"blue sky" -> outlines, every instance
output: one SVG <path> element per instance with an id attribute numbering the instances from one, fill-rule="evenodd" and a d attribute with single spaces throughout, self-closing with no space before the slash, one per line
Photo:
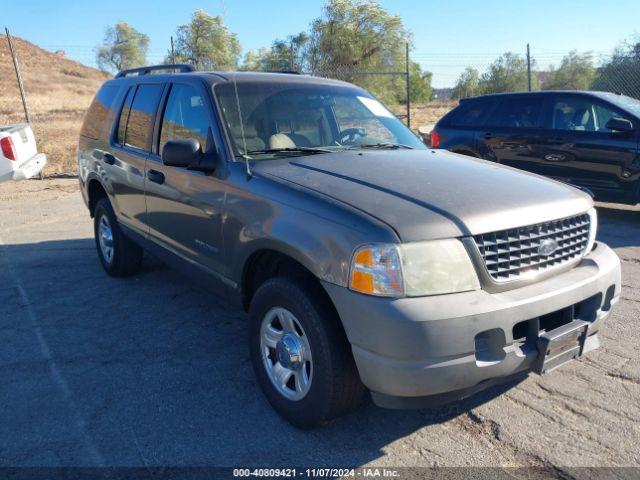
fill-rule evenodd
<path id="1" fill-rule="evenodd" d="M 640 37 L 640 0 L 619 0 L 607 2 L 600 0 L 458 0 L 440 2 L 421 0 L 382 0 L 382 4 L 391 12 L 399 14 L 414 37 L 413 59 L 434 73 L 434 85 L 439 87 L 451 85 L 466 64 L 481 69 L 506 50 L 524 53 L 528 41 L 531 45 L 532 54 L 541 66 L 558 63 L 563 54 L 573 49 L 595 52 L 596 57 L 606 55 L 623 41 Z M 2 10 L 2 26 L 8 26 L 14 34 L 49 50 L 63 49 L 69 57 L 90 65 L 95 65 L 93 50 L 103 37 L 105 27 L 120 20 L 126 21 L 150 37 L 149 61 L 156 62 L 162 59 L 169 46 L 169 38 L 178 24 L 187 22 L 192 12 L 200 7 L 213 15 L 223 15 L 231 30 L 236 32 L 244 50 L 268 46 L 274 38 L 283 37 L 306 29 L 312 20 L 321 14 L 323 2 L 307 0 L 211 0 L 207 1 L 127 0 L 91 1 L 56 0 L 21 0 Z"/>

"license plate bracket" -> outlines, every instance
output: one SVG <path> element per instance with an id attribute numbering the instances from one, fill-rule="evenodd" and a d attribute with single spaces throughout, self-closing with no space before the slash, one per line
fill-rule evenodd
<path id="1" fill-rule="evenodd" d="M 572 322 L 540 335 L 537 342 L 538 357 L 533 367 L 533 371 L 541 375 L 547 373 L 556 368 L 582 355 L 587 335 L 589 322 L 581 320 L 573 320 Z"/>

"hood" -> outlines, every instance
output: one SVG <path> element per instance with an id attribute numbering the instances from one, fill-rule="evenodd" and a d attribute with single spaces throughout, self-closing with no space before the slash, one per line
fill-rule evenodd
<path id="1" fill-rule="evenodd" d="M 566 217 L 587 211 L 594 204 L 589 196 L 573 187 L 532 174 L 494 163 L 439 150 L 379 150 L 375 151 L 350 151 L 260 162 L 256 162 L 254 172 L 288 181 L 326 195 L 367 213 L 392 227 L 404 242 L 474 235 Z"/>

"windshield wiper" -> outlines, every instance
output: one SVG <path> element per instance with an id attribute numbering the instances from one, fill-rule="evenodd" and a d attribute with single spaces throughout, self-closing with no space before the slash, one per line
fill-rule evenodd
<path id="1" fill-rule="evenodd" d="M 300 152 L 312 154 L 329 153 L 333 153 L 333 151 L 328 149 L 317 148 L 309 147 L 288 147 L 284 148 L 273 148 L 253 150 L 246 152 L 247 155 L 256 154 L 265 154 L 287 152 Z"/>
<path id="2" fill-rule="evenodd" d="M 368 144 L 354 145 L 349 147 L 350 149 L 369 148 L 373 149 L 377 148 L 384 149 L 414 149 L 414 147 L 405 144 L 395 143 L 374 143 L 372 144 Z"/>

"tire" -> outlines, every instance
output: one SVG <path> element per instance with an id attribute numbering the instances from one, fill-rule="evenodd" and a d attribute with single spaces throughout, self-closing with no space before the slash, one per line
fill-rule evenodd
<path id="1" fill-rule="evenodd" d="M 132 275 L 139 270 L 143 256 L 143 249 L 124 235 L 108 198 L 102 198 L 97 202 L 94 212 L 94 234 L 98 256 L 103 267 L 107 274 L 114 277 L 124 277 Z M 106 245 L 112 249 L 105 248 Z"/>
<path id="2" fill-rule="evenodd" d="M 354 410 L 363 401 L 365 388 L 360 379 L 352 356 L 350 347 L 334 310 L 320 290 L 320 286 L 304 279 L 277 277 L 268 280 L 259 287 L 252 300 L 249 311 L 250 324 L 249 341 L 252 364 L 259 383 L 270 404 L 282 417 L 298 428 L 309 429 L 322 425 L 339 416 Z M 277 317 L 281 310 L 290 312 L 296 325 L 296 334 L 301 341 L 303 349 L 309 347 L 311 355 L 304 354 L 290 381 L 297 391 L 299 378 L 308 377 L 307 391 L 301 398 L 293 399 L 286 396 L 275 384 L 267 364 L 280 363 L 276 349 L 269 348 L 263 341 L 263 324 L 269 324 L 269 320 L 275 311 Z M 266 351 L 270 351 L 274 358 L 267 358 Z"/>

